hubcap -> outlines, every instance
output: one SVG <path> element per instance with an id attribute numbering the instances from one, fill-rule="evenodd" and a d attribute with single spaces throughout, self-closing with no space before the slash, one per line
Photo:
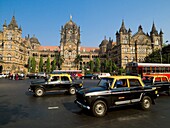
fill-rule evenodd
<path id="1" fill-rule="evenodd" d="M 75 94 L 75 89 L 73 88 L 71 88 L 70 91 L 71 94 Z"/>
<path id="2" fill-rule="evenodd" d="M 37 95 L 40 96 L 44 93 L 43 92 L 42 90 L 37 90 Z"/>
<path id="3" fill-rule="evenodd" d="M 145 99 L 144 102 L 144 106 L 145 108 L 149 108 L 150 106 L 150 101 L 147 99 Z"/>
<path id="4" fill-rule="evenodd" d="M 102 115 L 104 113 L 105 109 L 104 105 L 100 103 L 101 104 L 97 104 L 95 110 L 98 115 Z"/>

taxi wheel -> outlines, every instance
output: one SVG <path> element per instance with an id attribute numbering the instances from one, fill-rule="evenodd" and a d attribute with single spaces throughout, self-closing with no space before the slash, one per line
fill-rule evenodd
<path id="1" fill-rule="evenodd" d="M 76 88 L 74 87 L 70 87 L 69 92 L 72 96 L 73 95 L 76 93 Z"/>
<path id="2" fill-rule="evenodd" d="M 150 97 L 148 96 L 144 96 L 142 99 L 141 106 L 143 110 L 149 110 L 151 108 L 152 102 Z"/>
<path id="3" fill-rule="evenodd" d="M 44 89 L 42 88 L 37 88 L 35 91 L 35 95 L 39 97 L 43 96 L 44 94 Z"/>
<path id="4" fill-rule="evenodd" d="M 98 117 L 102 117 L 106 114 L 107 110 L 107 106 L 105 102 L 101 100 L 97 100 L 93 105 L 92 110 L 94 116 Z"/>

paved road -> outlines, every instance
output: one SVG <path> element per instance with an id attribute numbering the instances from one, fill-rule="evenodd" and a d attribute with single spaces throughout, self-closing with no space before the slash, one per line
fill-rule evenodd
<path id="1" fill-rule="evenodd" d="M 118 108 L 111 109 L 105 117 L 101 118 L 97 118 L 92 116 L 89 112 L 85 111 L 81 111 L 74 102 L 75 96 L 68 95 L 63 93 L 64 92 L 51 93 L 42 97 L 35 97 L 27 91 L 29 85 L 30 79 L 25 80 L 21 80 L 17 81 L 5 79 L 0 79 L 0 127 L 3 128 L 52 128 L 56 127 L 61 128 L 112 128 L 156 128 L 169 128 L 170 120 L 170 96 L 162 94 L 156 101 L 156 105 L 154 105 L 151 111 L 143 111 L 139 109 L 135 106 L 129 106 Z M 95 85 L 98 81 L 97 80 L 91 81 L 93 80 L 83 80 L 86 87 Z M 51 109 L 52 106 L 55 109 Z"/>

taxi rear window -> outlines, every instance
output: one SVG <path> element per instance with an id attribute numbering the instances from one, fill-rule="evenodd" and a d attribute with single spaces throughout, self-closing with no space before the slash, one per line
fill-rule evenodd
<path id="1" fill-rule="evenodd" d="M 162 77 L 162 81 L 164 82 L 168 82 L 167 78 L 166 77 Z"/>
<path id="2" fill-rule="evenodd" d="M 137 87 L 141 86 L 141 85 L 138 79 L 129 79 L 130 88 L 131 87 Z"/>

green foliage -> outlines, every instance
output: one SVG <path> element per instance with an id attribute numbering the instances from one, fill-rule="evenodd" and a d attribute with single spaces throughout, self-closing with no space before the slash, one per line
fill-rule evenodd
<path id="1" fill-rule="evenodd" d="M 39 72 L 43 72 L 43 59 L 44 58 L 40 57 L 39 66 Z"/>
<path id="2" fill-rule="evenodd" d="M 31 62 L 31 66 L 30 69 L 31 67 L 31 72 L 36 72 L 36 62 L 35 57 L 32 57 Z"/>
<path id="3" fill-rule="evenodd" d="M 52 64 L 51 71 L 52 71 L 56 69 L 56 56 L 52 62 Z"/>
<path id="4" fill-rule="evenodd" d="M 50 73 L 50 58 L 48 57 L 46 65 L 46 72 L 49 73 Z"/>
<path id="5" fill-rule="evenodd" d="M 100 59 L 98 58 L 96 58 L 95 63 L 95 67 L 94 71 L 96 72 L 100 72 L 100 66 L 101 68 Z"/>
<path id="6" fill-rule="evenodd" d="M 56 62 L 59 70 L 60 69 L 61 69 L 62 64 L 64 61 L 64 56 L 59 54 L 57 57 L 57 62 Z"/>
<path id="7" fill-rule="evenodd" d="M 81 56 L 78 54 L 75 59 L 74 62 L 76 65 L 77 69 L 79 69 L 79 64 L 82 60 L 83 61 Z"/>
<path id="8" fill-rule="evenodd" d="M 93 73 L 94 67 L 94 61 L 90 60 L 92 61 L 89 62 L 90 72 Z"/>

